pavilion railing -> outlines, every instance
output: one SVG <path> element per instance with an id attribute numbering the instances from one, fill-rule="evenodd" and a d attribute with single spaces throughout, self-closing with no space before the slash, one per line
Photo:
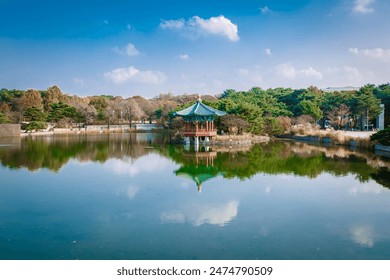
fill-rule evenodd
<path id="1" fill-rule="evenodd" d="M 185 129 L 181 132 L 186 136 L 216 136 L 217 134 L 217 130 L 197 129 Z"/>

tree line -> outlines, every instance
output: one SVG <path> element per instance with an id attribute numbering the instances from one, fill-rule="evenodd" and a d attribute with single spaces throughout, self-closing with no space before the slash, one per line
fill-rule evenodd
<path id="1" fill-rule="evenodd" d="M 247 91 L 238 91 L 229 89 L 216 96 L 208 95 L 202 96 L 202 100 L 206 104 L 227 112 L 228 115 L 218 119 L 216 123 L 219 129 L 229 133 L 238 134 L 244 132 L 249 132 L 255 134 L 280 134 L 290 126 L 299 123 L 307 123 L 318 124 L 323 127 L 331 126 L 335 129 L 369 129 L 381 111 L 380 104 L 385 104 L 385 108 L 390 108 L 390 83 L 377 86 L 370 84 L 363 86 L 357 90 L 345 91 L 326 92 L 315 87 L 309 87 L 305 89 L 278 88 L 270 89 L 263 89 L 255 87 Z M 197 94 L 174 95 L 169 93 L 159 95 L 151 99 L 146 99 L 140 96 L 125 98 L 119 96 L 105 95 L 82 97 L 63 93 L 58 86 L 53 86 L 45 90 L 30 89 L 25 91 L 4 89 L 0 89 L 0 123 L 23 123 L 27 129 L 37 129 L 46 127 L 47 123 L 51 123 L 56 127 L 69 127 L 77 125 L 105 124 L 109 123 L 128 124 L 135 122 L 156 122 L 173 127 L 180 127 L 181 123 L 179 119 L 173 119 L 173 112 L 190 105 L 198 98 Z M 390 124 L 390 110 L 385 110 L 385 121 L 386 125 Z"/>
<path id="2" fill-rule="evenodd" d="M 272 134 L 282 133 L 292 125 L 297 124 L 310 123 L 313 125 L 318 125 L 324 128 L 331 126 L 335 129 L 357 129 L 362 130 L 375 128 L 376 119 L 382 111 L 381 104 L 385 104 L 385 125 L 390 125 L 390 83 L 377 86 L 372 84 L 368 84 L 356 90 L 327 92 L 312 86 L 305 89 L 277 88 L 265 90 L 257 87 L 252 88 L 248 91 L 244 91 L 226 90 L 219 96 L 218 100 L 214 105 L 223 110 L 231 114 L 225 117 L 229 125 L 226 125 L 226 129 L 234 127 L 246 127 L 247 131 L 257 134 L 265 133 Z M 233 126 L 236 121 L 239 125 Z"/>
<path id="3" fill-rule="evenodd" d="M 192 95 L 174 96 L 171 94 L 162 94 L 152 99 L 146 99 L 140 96 L 136 96 L 129 98 L 124 98 L 120 96 L 105 95 L 82 97 L 63 93 L 58 86 L 53 86 L 45 90 L 30 89 L 25 91 L 4 89 L 0 89 L 0 123 L 19 123 L 26 124 L 28 129 L 38 129 L 47 127 L 47 123 L 51 123 L 56 127 L 70 127 L 79 125 L 106 124 L 110 122 L 113 124 L 122 124 L 136 122 L 147 122 L 156 121 L 160 123 L 166 123 L 169 113 L 182 104 L 186 104 L 196 99 L 198 95 Z"/>

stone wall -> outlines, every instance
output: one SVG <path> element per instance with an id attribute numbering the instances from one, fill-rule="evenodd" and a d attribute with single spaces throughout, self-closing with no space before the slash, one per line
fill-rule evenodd
<path id="1" fill-rule="evenodd" d="M 376 144 L 375 146 L 375 150 L 383 151 L 386 152 L 390 153 L 390 146 L 380 145 L 382 144 Z"/>
<path id="2" fill-rule="evenodd" d="M 20 136 L 20 124 L 0 124 L 0 137 L 11 137 Z"/>

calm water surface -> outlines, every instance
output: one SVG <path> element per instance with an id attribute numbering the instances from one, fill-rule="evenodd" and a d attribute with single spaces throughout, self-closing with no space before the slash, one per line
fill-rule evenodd
<path id="1" fill-rule="evenodd" d="M 239 151 L 220 148 L 197 152 L 185 150 L 183 146 L 171 146 L 167 135 L 147 133 L 87 136 L 57 136 L 2 140 L 0 147 L 0 259 L 390 259 L 390 160 L 373 155 L 337 148 L 317 147 L 302 143 L 277 142 L 256 146 Z"/>

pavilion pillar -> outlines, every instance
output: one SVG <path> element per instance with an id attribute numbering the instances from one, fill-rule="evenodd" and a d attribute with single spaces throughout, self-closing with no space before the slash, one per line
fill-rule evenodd
<path id="1" fill-rule="evenodd" d="M 197 136 L 193 137 L 195 138 L 194 141 L 194 145 L 197 146 L 199 145 L 199 137 Z"/>

